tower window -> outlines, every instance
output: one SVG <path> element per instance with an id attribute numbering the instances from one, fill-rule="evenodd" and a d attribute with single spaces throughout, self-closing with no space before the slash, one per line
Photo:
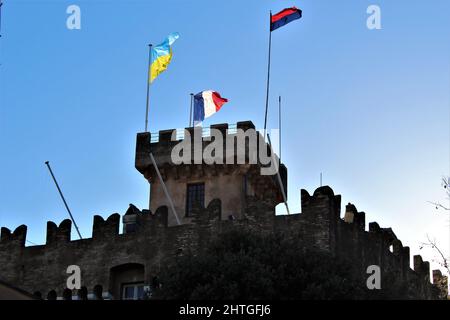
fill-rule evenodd
<path id="1" fill-rule="evenodd" d="M 188 184 L 187 187 L 186 208 L 186 216 L 191 216 L 194 205 L 198 205 L 204 208 L 205 187 L 204 183 L 197 183 L 195 184 Z"/>

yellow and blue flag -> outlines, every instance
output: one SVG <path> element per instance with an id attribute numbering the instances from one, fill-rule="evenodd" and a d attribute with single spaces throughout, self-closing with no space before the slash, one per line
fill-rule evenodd
<path id="1" fill-rule="evenodd" d="M 179 33 L 176 32 L 171 34 L 160 44 L 152 48 L 151 53 L 150 76 L 150 83 L 160 74 L 167 69 L 168 66 L 171 61 L 172 57 L 172 50 L 171 46 L 179 37 Z"/>

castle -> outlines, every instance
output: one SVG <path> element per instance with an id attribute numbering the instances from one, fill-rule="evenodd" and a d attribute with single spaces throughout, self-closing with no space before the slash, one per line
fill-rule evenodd
<path id="1" fill-rule="evenodd" d="M 132 204 L 122 218 L 123 233 L 119 233 L 121 216 L 116 213 L 105 219 L 97 215 L 93 219 L 92 238 L 71 240 L 71 220 L 64 220 L 58 225 L 51 221 L 47 223 L 46 245 L 25 246 L 27 227 L 23 224 L 12 232 L 6 228 L 1 228 L 0 253 L 0 279 L 46 299 L 140 299 L 145 292 L 158 285 L 158 275 L 164 267 L 167 260 L 188 250 L 205 247 L 217 234 L 238 226 L 264 233 L 279 232 L 291 234 L 293 240 L 301 243 L 306 248 L 312 248 L 350 259 L 363 274 L 369 265 L 379 265 L 383 276 L 388 274 L 412 286 L 417 295 L 424 299 L 439 299 L 447 296 L 447 278 L 437 270 L 433 271 L 433 285 L 430 281 L 430 265 L 419 256 L 413 258 L 414 271 L 410 267 L 410 252 L 408 247 L 404 247 L 391 228 L 381 228 L 377 222 L 370 223 L 366 232 L 365 213 L 358 211 L 354 205 L 348 204 L 343 218 L 341 218 L 341 198 L 328 186 L 320 187 L 311 195 L 305 190 L 301 190 L 301 214 L 275 215 L 275 206 L 283 202 L 283 192 L 287 186 L 287 169 L 283 164 L 279 165 L 279 175 L 260 175 L 260 169 L 266 165 L 259 162 L 240 164 L 232 161 L 219 161 L 213 165 L 203 163 L 174 165 L 170 152 L 180 140 L 191 139 L 200 134 L 203 150 L 213 143 L 203 128 L 187 128 L 185 138 L 173 139 L 173 130 L 165 130 L 154 136 L 147 132 L 137 134 L 135 166 L 151 184 L 150 210 L 140 210 Z M 254 129 L 252 122 L 240 122 L 234 127 L 223 124 L 210 127 L 223 133 L 224 137 L 234 139 L 238 131 Z M 72 265 L 80 266 L 82 288 L 73 291 L 66 288 L 67 268 Z M 244 141 L 247 161 L 252 157 L 252 149 L 248 141 Z M 240 157 L 224 146 L 225 151 L 221 157 Z M 271 148 L 264 142 L 263 146 L 271 155 Z"/>

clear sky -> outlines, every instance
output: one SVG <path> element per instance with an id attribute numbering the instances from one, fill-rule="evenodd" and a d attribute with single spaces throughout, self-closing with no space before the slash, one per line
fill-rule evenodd
<path id="1" fill-rule="evenodd" d="M 428 233 L 437 239 L 447 253 L 449 244 L 449 217 L 426 202 L 446 200 L 440 182 L 442 175 L 449 175 L 450 107 L 450 4 L 449 0 L 345 1 L 306 0 L 300 1 L 235 0 L 155 1 L 56 1 L 4 0 L 0 60 L 0 225 L 13 229 L 22 224 L 28 225 L 28 239 L 36 244 L 45 242 L 46 221 L 51 220 L 58 223 L 68 217 L 44 163 L 49 160 L 84 236 L 90 237 L 94 213 L 106 217 L 115 212 L 124 213 L 130 202 L 141 208 L 148 207 L 148 184 L 134 167 L 135 138 L 144 128 L 148 43 L 158 44 L 171 32 L 180 32 L 170 69 L 156 79 L 151 89 L 150 131 L 188 126 L 190 93 L 208 89 L 216 90 L 231 101 L 204 124 L 252 120 L 259 128 L 263 127 L 268 35 L 268 14 L 295 5 L 303 9 L 303 18 L 273 32 L 272 70 L 269 127 L 277 128 L 277 95 L 283 95 L 283 161 L 289 169 L 289 204 L 293 212 L 300 212 L 300 188 L 312 193 L 319 184 L 319 174 L 323 171 L 323 181 L 343 196 L 343 206 L 350 201 L 366 214 L 366 222 L 378 221 L 382 227 L 392 227 L 397 236 L 416 253 Z M 366 27 L 367 7 L 372 4 L 380 5 L 382 30 L 370 30 Z M 71 3 L 81 7 L 81 30 L 68 30 L 66 9 Z M 423 256 L 431 260 L 434 256 L 428 252 Z"/>

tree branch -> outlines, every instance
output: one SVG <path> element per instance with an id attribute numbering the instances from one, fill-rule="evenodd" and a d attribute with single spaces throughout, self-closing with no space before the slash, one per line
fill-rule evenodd
<path id="1" fill-rule="evenodd" d="M 428 201 L 427 202 L 434 205 L 435 207 L 436 205 L 436 209 L 441 208 L 445 210 L 450 211 L 450 208 L 446 207 L 443 205 L 439 203 Z"/>
<path id="2" fill-rule="evenodd" d="M 427 233 L 427 238 L 428 242 L 426 242 L 422 243 L 422 246 L 425 246 L 430 247 L 436 251 L 437 251 L 440 256 L 442 260 L 442 262 L 437 262 L 441 265 L 446 269 L 449 275 L 450 275 L 450 267 L 448 263 L 448 260 L 438 246 L 436 240 L 431 240 L 428 234 Z"/>

